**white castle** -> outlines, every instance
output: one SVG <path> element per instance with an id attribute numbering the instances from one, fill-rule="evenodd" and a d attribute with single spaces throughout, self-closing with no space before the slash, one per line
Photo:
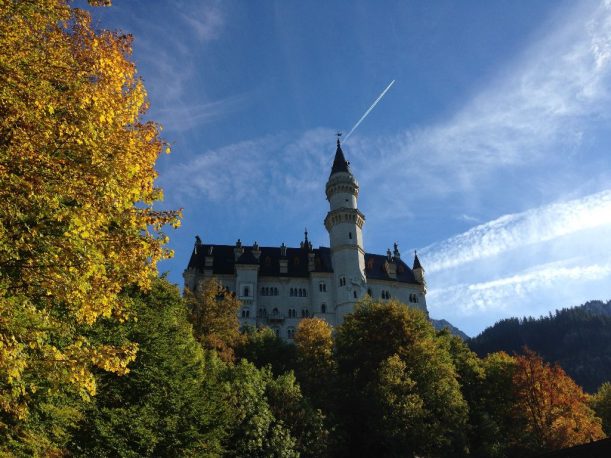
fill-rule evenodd
<path id="1" fill-rule="evenodd" d="M 234 246 L 204 244 L 198 236 L 187 268 L 183 274 L 186 288 L 196 292 L 202 282 L 214 277 L 228 290 L 236 294 L 242 305 L 239 315 L 241 325 L 269 326 L 283 339 L 291 340 L 300 319 L 308 317 L 318 317 L 333 325 L 341 324 L 345 315 L 352 312 L 356 303 L 366 295 L 383 300 L 393 298 L 426 312 L 426 286 L 423 269 L 415 252 L 412 269 L 402 261 L 396 242 L 392 253 L 389 248 L 386 255 L 369 254 L 364 251 L 362 229 L 366 218 L 357 205 L 359 186 L 345 158 L 338 138 L 336 152 L 330 175 L 326 185 L 326 194 L 330 209 L 324 221 L 330 240 L 330 247 L 313 248 L 306 231 L 299 248 L 289 248 L 283 243 L 278 247 L 260 247 L 256 242 L 251 246 L 244 246 L 239 239 Z"/>

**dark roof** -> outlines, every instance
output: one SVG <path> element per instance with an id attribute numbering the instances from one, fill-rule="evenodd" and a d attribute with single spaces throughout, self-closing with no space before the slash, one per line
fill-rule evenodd
<path id="1" fill-rule="evenodd" d="M 424 270 L 421 265 L 421 264 L 417 255 L 417 253 L 416 252 L 414 256 L 413 269 L 422 269 Z"/>
<path id="2" fill-rule="evenodd" d="M 244 264 L 255 265 L 259 264 L 259 262 L 254 255 L 251 250 L 245 250 L 243 254 L 239 257 L 236 263 L 239 264 Z"/>
<path id="3" fill-rule="evenodd" d="M 205 267 L 205 256 L 213 256 L 212 270 L 214 275 L 235 274 L 235 264 L 256 264 L 260 266 L 259 274 L 263 276 L 286 277 L 309 277 L 308 264 L 309 260 L 308 251 L 302 248 L 286 248 L 286 257 L 281 257 L 280 247 L 259 247 L 261 253 L 257 261 L 250 247 L 243 247 L 244 251 L 236 263 L 234 252 L 234 246 L 226 245 L 209 245 L 202 244 L 192 253 L 187 269 L 196 269 L 202 271 Z M 397 279 L 391 279 L 386 272 L 385 265 L 388 258 L 384 255 L 365 253 L 365 272 L 368 279 L 389 280 L 407 283 L 417 283 L 412 270 L 400 259 L 396 260 L 397 264 Z M 314 272 L 333 272 L 330 247 L 321 247 L 311 250 L 314 255 L 315 268 Z M 287 259 L 288 273 L 280 274 L 280 259 Z"/>
<path id="4" fill-rule="evenodd" d="M 397 264 L 396 279 L 391 279 L 386 272 L 385 265 L 388 259 L 386 255 L 382 255 L 366 253 L 365 256 L 365 271 L 367 279 L 390 280 L 408 283 L 418 283 L 416 280 L 412 270 L 400 259 L 394 259 Z"/>
<path id="5" fill-rule="evenodd" d="M 346 160 L 342 151 L 339 139 L 337 141 L 337 147 L 333 164 L 332 169 L 330 175 L 340 172 L 345 172 L 350 173 L 349 164 Z"/>

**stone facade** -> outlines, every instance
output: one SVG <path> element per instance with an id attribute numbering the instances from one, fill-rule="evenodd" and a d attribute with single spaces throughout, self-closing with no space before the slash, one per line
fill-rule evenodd
<path id="1" fill-rule="evenodd" d="M 251 246 L 243 246 L 239 239 L 234 246 L 205 244 L 198 237 L 188 266 L 184 273 L 185 287 L 196 291 L 206 279 L 214 277 L 239 298 L 243 305 L 239 313 L 240 323 L 244 325 L 272 327 L 281 338 L 291 340 L 299 320 L 306 317 L 319 317 L 334 325 L 341 323 L 345 315 L 352 311 L 356 303 L 366 295 L 383 300 L 394 298 L 406 304 L 426 311 L 426 286 L 424 271 L 416 254 L 411 269 L 401 258 L 397 244 L 384 255 L 365 253 L 362 234 L 365 218 L 357 206 L 359 186 L 345 158 L 338 139 L 333 165 L 326 187 L 326 195 L 330 208 L 324 223 L 330 238 L 330 247 L 313 248 L 306 232 L 299 248 L 286 247 L 284 243 L 278 247 L 259 247 L 256 242 Z"/>

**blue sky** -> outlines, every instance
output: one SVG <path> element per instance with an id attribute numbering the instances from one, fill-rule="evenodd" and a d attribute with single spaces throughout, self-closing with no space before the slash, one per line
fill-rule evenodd
<path id="1" fill-rule="evenodd" d="M 348 131 L 391 80 L 396 83 L 345 144 L 344 151 L 361 186 L 359 206 L 366 216 L 363 241 L 368 252 L 383 253 L 397 241 L 405 259 L 417 248 L 430 285 L 427 300 L 431 317 L 447 319 L 472 336 L 503 317 L 537 315 L 592 299 L 611 299 L 611 1 L 526 1 L 312 1 L 205 1 L 115 0 L 112 8 L 93 10 L 97 27 L 119 29 L 135 35 L 134 58 L 150 95 L 150 118 L 164 125 L 164 137 L 173 144 L 173 153 L 158 160 L 159 183 L 165 190 L 165 208 L 184 208 L 183 227 L 169 234 L 176 257 L 159 265 L 179 285 L 197 233 L 207 243 L 232 244 L 239 238 L 247 244 L 298 246 L 306 226 L 314 245 L 329 246 L 323 220 L 329 208 L 323 192 L 335 149 L 335 130 Z"/>

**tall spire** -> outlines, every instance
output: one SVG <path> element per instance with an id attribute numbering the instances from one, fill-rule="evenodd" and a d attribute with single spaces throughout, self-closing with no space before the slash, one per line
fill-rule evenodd
<path id="1" fill-rule="evenodd" d="M 417 254 L 417 253 L 416 249 L 414 252 L 414 256 L 413 269 L 420 269 L 424 270 L 421 265 L 420 261 Z"/>
<path id="2" fill-rule="evenodd" d="M 330 175 L 332 175 L 339 172 L 343 172 L 350 173 L 349 162 L 345 158 L 342 150 L 340 141 L 339 136 L 342 135 L 338 133 L 337 147 L 331 173 Z"/>

